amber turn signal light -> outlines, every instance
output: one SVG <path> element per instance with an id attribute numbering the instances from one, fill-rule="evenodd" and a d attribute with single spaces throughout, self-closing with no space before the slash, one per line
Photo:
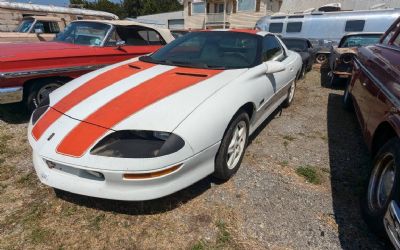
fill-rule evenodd
<path id="1" fill-rule="evenodd" d="M 183 164 L 181 164 L 159 171 L 146 173 L 128 173 L 123 175 L 124 179 L 129 180 L 134 180 L 149 179 L 163 176 L 171 173 L 179 169 L 182 165 Z"/>

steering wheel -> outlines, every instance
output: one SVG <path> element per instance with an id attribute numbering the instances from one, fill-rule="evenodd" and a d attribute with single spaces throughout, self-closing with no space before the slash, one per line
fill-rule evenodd
<path id="1" fill-rule="evenodd" d="M 231 53 L 226 56 L 228 57 L 233 57 L 238 59 L 247 64 L 249 63 L 247 58 L 243 55 L 238 53 Z"/>

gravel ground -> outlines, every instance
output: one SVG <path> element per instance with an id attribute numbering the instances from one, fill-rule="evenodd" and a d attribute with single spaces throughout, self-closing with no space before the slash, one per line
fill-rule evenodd
<path id="1" fill-rule="evenodd" d="M 178 193 L 158 200 L 146 202 L 121 202 L 90 198 L 66 193 L 55 194 L 53 190 L 39 183 L 33 171 L 30 149 L 26 137 L 26 117 L 18 114 L 20 109 L 14 105 L 0 107 L 0 236 L 0 249 L 65 249 L 99 248 L 150 249 L 383 249 L 388 248 L 370 232 L 360 216 L 359 201 L 369 165 L 369 155 L 363 142 L 355 116 L 341 109 L 342 90 L 327 89 L 320 85 L 325 81 L 318 69 L 314 69 L 299 83 L 294 103 L 290 108 L 275 112 L 274 117 L 267 121 L 252 138 L 241 167 L 236 175 L 229 182 L 219 183 L 211 178 L 207 178 Z M 309 183 L 295 172 L 300 167 L 313 168 L 322 183 L 318 184 Z"/>

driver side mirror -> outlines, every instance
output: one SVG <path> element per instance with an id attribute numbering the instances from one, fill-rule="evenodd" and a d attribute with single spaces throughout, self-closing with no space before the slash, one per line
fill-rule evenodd
<path id="1" fill-rule="evenodd" d="M 34 30 L 37 35 L 42 34 L 44 33 L 42 29 L 36 29 Z"/>
<path id="2" fill-rule="evenodd" d="M 119 49 L 120 48 L 126 44 L 126 42 L 122 40 L 118 40 L 116 43 L 116 45 Z"/>
<path id="3" fill-rule="evenodd" d="M 265 63 L 266 65 L 266 73 L 269 74 L 280 72 L 284 71 L 286 68 L 285 64 L 281 62 L 273 61 L 269 61 Z"/>

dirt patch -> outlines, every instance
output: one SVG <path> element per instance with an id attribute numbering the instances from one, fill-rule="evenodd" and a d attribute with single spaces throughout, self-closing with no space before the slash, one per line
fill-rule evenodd
<path id="1" fill-rule="evenodd" d="M 357 122 L 353 114 L 343 111 L 341 107 L 342 90 L 333 90 L 322 87 L 324 79 L 318 70 L 313 70 L 299 83 L 294 103 L 290 108 L 279 111 L 258 130 L 247 150 L 243 163 L 237 174 L 228 182 L 216 185 L 212 178 L 207 178 L 178 193 L 158 200 L 146 202 L 122 202 L 97 199 L 60 192 L 56 193 L 50 188 L 41 184 L 34 173 L 31 158 L 31 153 L 26 137 L 26 117 L 21 116 L 15 106 L 0 106 L 0 201 L 0 249 L 49 249 L 60 248 L 77 249 L 88 248 L 155 249 L 322 249 L 356 249 L 360 248 L 385 249 L 384 245 L 369 231 L 360 216 L 359 201 L 369 165 L 369 156 L 363 142 Z M 318 184 L 309 183 L 295 171 L 303 166 L 313 167 L 320 178 Z"/>

